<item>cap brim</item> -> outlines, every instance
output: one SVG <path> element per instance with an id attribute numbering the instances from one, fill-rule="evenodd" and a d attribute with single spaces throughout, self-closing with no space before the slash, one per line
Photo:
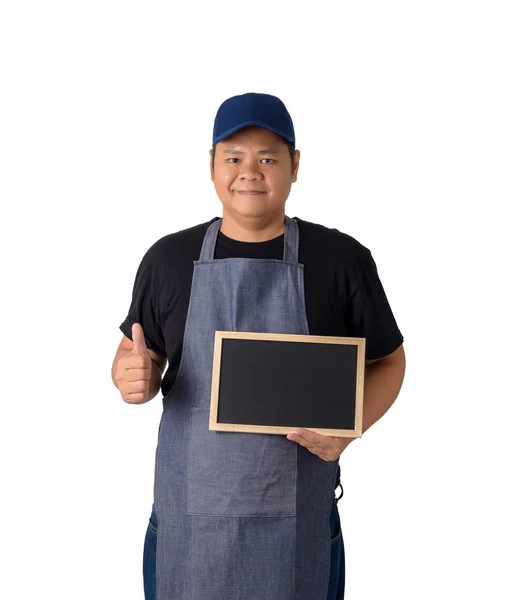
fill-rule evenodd
<path id="1" fill-rule="evenodd" d="M 227 138 L 239 130 L 252 125 L 262 127 L 267 129 L 281 136 L 291 143 L 295 143 L 292 137 L 287 135 L 275 128 L 267 124 L 257 121 L 251 121 L 236 126 L 226 131 L 213 139 L 213 144 L 216 144 L 221 141 Z"/>

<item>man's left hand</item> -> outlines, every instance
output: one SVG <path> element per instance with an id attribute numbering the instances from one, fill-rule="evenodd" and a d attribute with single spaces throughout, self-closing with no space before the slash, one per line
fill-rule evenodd
<path id="1" fill-rule="evenodd" d="M 326 461 L 336 461 L 347 446 L 351 443 L 354 438 L 332 437 L 302 428 L 297 428 L 295 433 L 291 433 L 287 435 L 287 439 L 294 441 L 305 447 L 314 454 Z"/>

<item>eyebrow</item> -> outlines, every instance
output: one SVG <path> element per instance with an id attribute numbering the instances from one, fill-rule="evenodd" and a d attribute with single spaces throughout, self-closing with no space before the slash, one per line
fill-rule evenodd
<path id="1" fill-rule="evenodd" d="M 272 148 L 268 148 L 266 149 L 260 150 L 256 153 L 261 154 L 276 154 L 280 153 L 276 150 Z M 245 153 L 241 151 L 234 148 L 227 148 L 224 152 L 224 153 L 235 154 L 243 154 Z"/>

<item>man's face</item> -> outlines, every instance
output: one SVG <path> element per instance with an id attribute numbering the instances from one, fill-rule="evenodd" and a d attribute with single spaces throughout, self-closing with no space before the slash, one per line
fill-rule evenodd
<path id="1" fill-rule="evenodd" d="M 269 214 L 284 213 L 284 205 L 289 195 L 292 183 L 296 181 L 300 153 L 296 149 L 293 171 L 288 148 L 282 137 L 262 127 L 247 126 L 216 145 L 214 173 L 210 178 L 214 183 L 217 194 L 223 205 L 225 213 L 246 218 L 260 218 Z M 247 191 L 260 192 L 253 194 L 240 193 Z"/>

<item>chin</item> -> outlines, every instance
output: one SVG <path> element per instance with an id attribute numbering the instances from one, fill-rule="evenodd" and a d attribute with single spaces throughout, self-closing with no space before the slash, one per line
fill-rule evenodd
<path id="1" fill-rule="evenodd" d="M 224 211 L 242 216 L 261 216 L 268 213 L 270 210 L 268 205 L 262 204 L 253 200 L 245 198 L 242 202 L 239 200 L 243 199 L 239 197 L 238 202 L 236 198 L 228 199 L 224 203 L 222 200 Z"/>
<path id="2" fill-rule="evenodd" d="M 268 214 L 268 211 L 257 209 L 256 210 L 251 208 L 250 209 L 242 208 L 235 208 L 231 211 L 227 211 L 233 213 L 243 218 L 247 218 L 251 219 L 256 218 L 261 218 Z"/>

